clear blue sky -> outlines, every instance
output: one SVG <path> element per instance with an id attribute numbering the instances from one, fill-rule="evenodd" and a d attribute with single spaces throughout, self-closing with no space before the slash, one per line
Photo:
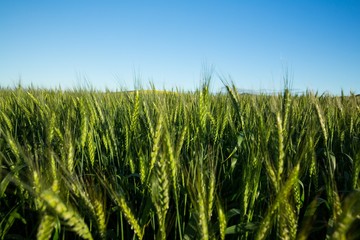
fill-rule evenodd
<path id="1" fill-rule="evenodd" d="M 360 1 L 355 0 L 291 1 L 249 1 L 102 1 L 80 0 L 44 1 L 34 0 L 30 1 L 0 0 L 0 87 L 14 86 L 20 81 L 25 86 L 32 84 L 37 87 L 53 88 L 60 85 L 63 89 L 84 86 L 86 82 L 99 89 L 134 88 L 134 79 L 139 79 L 145 88 L 150 80 L 160 89 L 177 87 L 184 90 L 193 90 L 199 86 L 203 69 L 213 66 L 214 72 L 213 90 L 217 91 L 223 86 L 217 75 L 230 77 L 239 89 L 278 90 L 282 88 L 284 69 L 288 69 L 293 88 L 302 91 L 309 89 L 339 94 L 342 88 L 347 94 L 351 90 L 360 94 Z"/>

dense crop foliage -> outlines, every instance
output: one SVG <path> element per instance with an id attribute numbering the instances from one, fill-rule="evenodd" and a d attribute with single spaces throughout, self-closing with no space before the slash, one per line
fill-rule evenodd
<path id="1" fill-rule="evenodd" d="M 234 87 L 227 87 L 227 94 L 211 94 L 205 83 L 201 89 L 193 93 L 144 91 L 114 93 L 89 91 L 56 91 L 29 89 L 0 89 L 0 239 L 21 238 L 36 239 L 238 239 L 360 239 L 360 180 L 360 99 L 354 95 L 337 97 L 324 95 L 318 96 L 309 92 L 300 96 L 291 95 L 288 89 L 278 95 L 253 95 L 239 94 Z"/>

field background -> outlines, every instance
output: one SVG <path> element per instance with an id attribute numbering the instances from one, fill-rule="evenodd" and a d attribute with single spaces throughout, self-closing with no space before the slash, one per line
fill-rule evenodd
<path id="1" fill-rule="evenodd" d="M 22 88 L 0 90 L 0 239 L 293 239 L 360 239 L 360 195 L 360 98 L 352 94 L 339 96 L 321 95 L 307 92 L 302 95 L 293 95 L 287 87 L 281 94 L 242 94 L 229 84 L 226 93 L 211 93 L 207 82 L 195 92 L 159 92 L 155 90 L 116 93 L 87 90 L 59 91 Z"/>

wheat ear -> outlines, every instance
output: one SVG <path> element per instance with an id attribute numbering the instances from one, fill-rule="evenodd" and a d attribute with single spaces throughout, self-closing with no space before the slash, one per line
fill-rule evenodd
<path id="1" fill-rule="evenodd" d="M 76 233 L 83 238 L 86 239 L 93 240 L 92 236 L 88 227 L 84 221 L 77 212 L 72 209 L 65 204 L 59 197 L 58 195 L 53 192 L 49 190 L 44 190 L 40 195 L 40 197 L 47 205 L 49 207 L 55 212 L 55 214 L 59 216 L 65 223 L 68 226 Z"/>
<path id="2" fill-rule="evenodd" d="M 46 213 L 47 214 L 43 215 L 37 232 L 37 240 L 49 240 L 56 225 L 56 218 L 53 216 Z"/>
<path id="3" fill-rule="evenodd" d="M 288 179 L 281 189 L 278 193 L 276 198 L 274 202 L 269 208 L 261 224 L 255 237 L 256 240 L 265 239 L 267 235 L 267 234 L 272 222 L 272 217 L 275 212 L 279 207 L 282 202 L 286 200 L 294 185 L 298 179 L 298 176 L 300 168 L 300 164 L 298 163 L 293 169 Z"/>

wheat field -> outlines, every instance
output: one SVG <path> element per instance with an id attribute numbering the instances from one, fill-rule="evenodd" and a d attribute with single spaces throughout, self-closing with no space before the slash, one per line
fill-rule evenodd
<path id="1" fill-rule="evenodd" d="M 138 91 L 112 93 L 89 90 L 46 90 L 31 88 L 0 89 L 0 239 L 223 239 L 360 239 L 360 98 L 353 94 L 337 96 L 308 92 L 297 96 L 286 88 L 280 94 L 240 94 L 233 85 L 226 85 L 227 93 L 211 93 L 207 83 L 194 92 Z"/>

